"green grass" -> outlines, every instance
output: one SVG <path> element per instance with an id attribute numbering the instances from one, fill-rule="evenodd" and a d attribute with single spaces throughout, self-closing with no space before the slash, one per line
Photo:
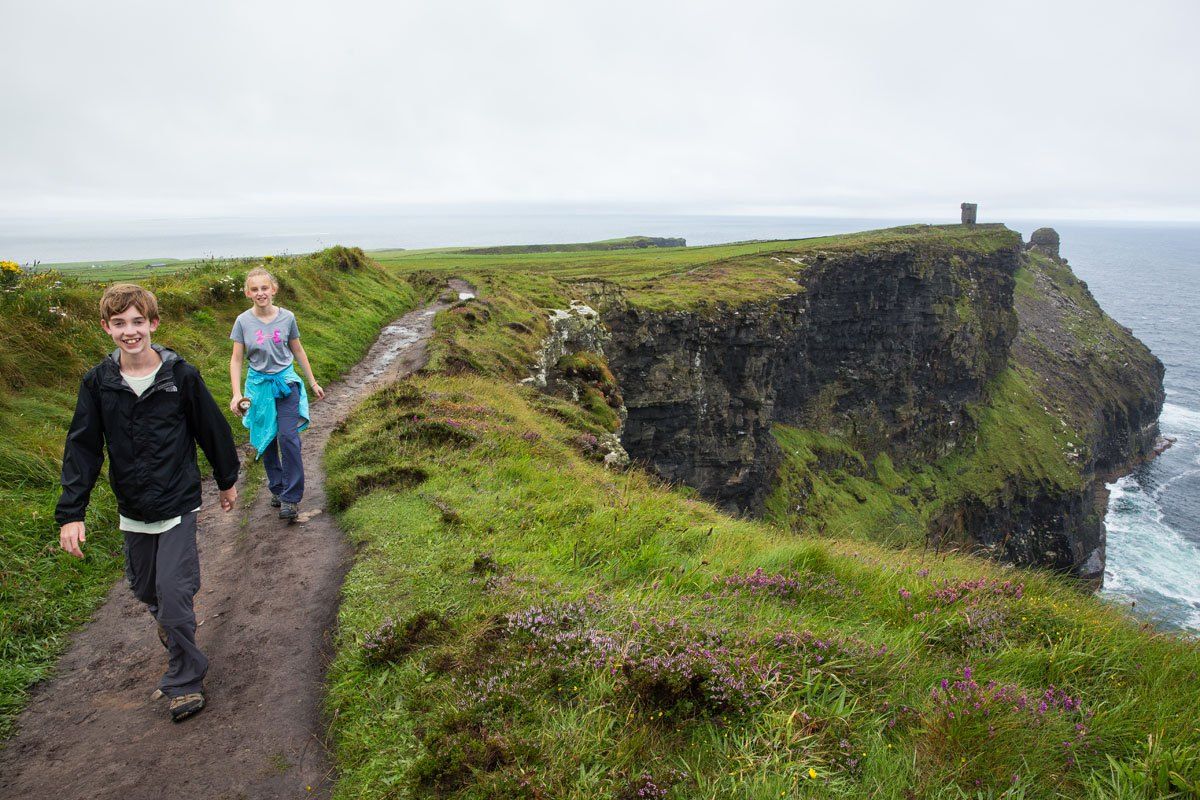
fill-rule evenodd
<path id="1" fill-rule="evenodd" d="M 479 247 L 465 249 L 461 252 L 472 255 L 505 255 L 538 253 L 636 249 L 656 247 L 684 247 L 684 239 L 640 236 L 629 236 L 620 238 L 581 243 L 570 243 Z"/>
<path id="2" fill-rule="evenodd" d="M 1067 456 L 1082 434 L 1042 407 L 1046 398 L 1027 366 L 1014 363 L 993 381 L 984 400 L 968 409 L 976 434 L 967 446 L 930 465 L 896 465 L 884 452 L 869 459 L 840 437 L 782 426 L 774 431 L 792 470 L 768 506 L 782 525 L 733 518 L 637 469 L 617 473 L 600 467 L 587 440 L 604 428 L 586 408 L 518 386 L 546 333 L 544 307 L 564 307 L 572 295 L 619 287 L 625 302 L 653 310 L 713 310 L 718 304 L 803 290 L 805 259 L 857 247 L 909 248 L 926 257 L 1012 246 L 1008 232 L 917 229 L 824 240 L 643 252 L 477 257 L 444 251 L 380 256 L 398 267 L 464 275 L 480 286 L 481 296 L 438 318 L 429 372 L 378 393 L 355 412 L 327 449 L 332 495 L 361 554 L 345 585 L 328 701 L 341 777 L 337 797 L 633 797 L 651 781 L 672 797 L 1184 797 L 1200 788 L 1200 732 L 1190 710 L 1200 704 L 1200 646 L 1143 628 L 1063 578 L 962 555 L 921 551 L 929 516 L 967 498 L 1003 505 L 1015 481 L 1071 492 L 1083 479 Z M 964 698 L 948 708 L 934 693 L 962 678 L 969 666 L 986 719 Z M 1073 706 L 1035 710 L 1044 693 L 1062 690 L 1081 703 Z M 809 519 L 787 516 L 798 490 L 809 500 Z M 1032 711 L 1013 708 L 1022 692 L 1034 698 Z M 745 683 L 730 691 L 721 676 Z"/>
<path id="3" fill-rule="evenodd" d="M 59 551 L 53 511 L 57 498 L 62 447 L 81 375 L 113 347 L 99 326 L 97 304 L 103 287 L 50 273 L 28 277 L 18 291 L 0 294 L 0 425 L 0 595 L 0 736 L 8 732 L 30 685 L 48 676 L 71 631 L 86 620 L 122 570 L 121 537 L 116 528 L 115 502 L 102 475 L 88 511 L 86 558 L 78 561 Z M 327 384 L 359 360 L 384 324 L 414 306 L 429 288 L 418 289 L 375 263 L 347 263 L 344 251 L 333 249 L 307 257 L 275 261 L 282 287 L 277 302 L 297 312 L 301 333 L 318 379 Z M 234 317 L 249 304 L 240 293 L 246 262 L 231 270 L 225 264 L 191 268 L 175 275 L 157 275 L 143 283 L 158 294 L 163 319 L 154 341 L 173 348 L 199 367 L 220 406 L 228 404 L 228 336 Z M 245 430 L 230 416 L 236 438 L 245 441 Z"/>
<path id="4" fill-rule="evenodd" d="M 120 281 L 139 282 L 153 277 L 174 274 L 185 270 L 211 268 L 219 264 L 231 268 L 245 259 L 185 259 L 161 258 L 83 262 L 66 262 L 38 263 L 32 272 L 52 272 L 84 282 L 109 283 Z"/>
<path id="5" fill-rule="evenodd" d="M 635 470 L 616 474 L 596 465 L 576 445 L 580 429 L 546 410 L 534 391 L 475 376 L 430 375 L 396 384 L 360 407 L 326 452 L 332 482 L 346 507 L 341 522 L 360 545 L 360 558 L 346 581 L 329 700 L 341 777 L 337 797 L 631 797 L 643 774 L 672 785 L 669 797 L 923 797 L 998 796 L 1016 784 L 1025 797 L 1112 797 L 1126 781 L 1169 787 L 1171 770 L 1195 782 L 1200 736 L 1191 711 L 1200 701 L 1198 645 L 1147 631 L 1060 578 L 957 555 L 936 556 L 842 538 L 797 538 L 765 523 L 734 519 Z M 752 659 L 787 664 L 780 677 L 751 680 L 754 698 L 731 706 L 705 690 L 715 672 L 690 689 L 651 682 L 653 657 L 677 652 L 683 640 L 718 649 L 715 666 L 746 677 Z M 990 718 L 951 718 L 929 693 L 970 666 L 981 687 L 991 679 L 1038 697 L 1053 685 L 1080 699 L 1082 711 L 1015 712 L 1008 703 L 990 703 Z M 796 579 L 796 590 L 785 596 L 734 590 L 722 581 L 757 570 Z M 834 452 L 884 483 L 899 480 L 885 462 L 865 465 L 836 443 L 797 433 L 792 443 Z M 774 637 L 805 633 L 832 645 L 800 657 L 773 646 Z M 531 608 L 546 611 L 558 636 L 528 636 L 512 621 Z M 974 578 L 993 582 L 957 603 L 939 599 L 935 592 Z M 616 643 L 602 658 L 581 645 L 591 636 Z M 438 422 L 469 434 L 453 438 L 426 434 Z M 582 615 L 551 611 L 570 601 L 586 602 Z"/>
<path id="6" fill-rule="evenodd" d="M 967 251 L 987 253 L 1019 246 L 1020 236 L 998 224 L 973 227 L 917 225 L 862 233 L 797 240 L 676 248 L 649 248 L 632 250 L 472 255 L 461 249 L 374 252 L 373 256 L 382 263 L 406 270 L 449 271 L 478 280 L 500 281 L 527 301 L 542 306 L 552 306 L 579 284 L 598 280 L 619 288 L 629 304 L 655 311 L 685 308 L 714 310 L 722 304 L 736 304 L 793 294 L 802 288 L 804 268 L 809 260 L 862 250 L 892 248 L 910 250 L 930 258 Z"/>

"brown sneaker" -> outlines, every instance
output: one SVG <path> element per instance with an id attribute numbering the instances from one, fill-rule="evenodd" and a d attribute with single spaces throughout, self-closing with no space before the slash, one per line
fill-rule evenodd
<path id="1" fill-rule="evenodd" d="M 196 714 L 205 707 L 205 698 L 203 693 L 196 692 L 174 697 L 170 699 L 169 709 L 172 721 L 178 723 Z"/>

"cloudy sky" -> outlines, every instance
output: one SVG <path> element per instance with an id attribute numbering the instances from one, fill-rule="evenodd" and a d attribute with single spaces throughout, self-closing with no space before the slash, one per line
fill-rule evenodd
<path id="1" fill-rule="evenodd" d="M 0 220 L 65 215 L 209 215 L 367 209 L 434 204 L 554 204 L 617 207 L 639 204 L 676 210 L 916 216 L 972 198 L 997 215 L 1139 219 L 1200 219 L 1200 62 L 1194 40 L 1200 21 L 1197 2 L 806 2 L 444 1 L 235 2 L 0 0 L 5 57 L 0 76 Z"/>

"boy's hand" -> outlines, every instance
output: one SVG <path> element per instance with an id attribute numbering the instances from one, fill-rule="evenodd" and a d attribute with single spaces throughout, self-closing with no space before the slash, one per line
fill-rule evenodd
<path id="1" fill-rule="evenodd" d="M 60 546 L 68 553 L 78 558 L 83 558 L 83 554 L 79 544 L 86 542 L 85 527 L 84 523 L 80 521 L 66 523 L 60 527 Z"/>
<path id="2" fill-rule="evenodd" d="M 228 489 L 220 491 L 219 496 L 222 509 L 226 512 L 232 511 L 234 503 L 238 495 L 237 486 L 233 486 Z"/>
<path id="3" fill-rule="evenodd" d="M 238 394 L 234 395 L 229 405 L 231 412 L 240 417 L 242 413 L 238 406 L 242 399 L 242 395 Z"/>
<path id="4" fill-rule="evenodd" d="M 325 391 L 320 385 L 320 384 L 314 381 L 310 385 L 313 392 L 316 396 L 317 400 L 323 399 L 325 395 Z"/>

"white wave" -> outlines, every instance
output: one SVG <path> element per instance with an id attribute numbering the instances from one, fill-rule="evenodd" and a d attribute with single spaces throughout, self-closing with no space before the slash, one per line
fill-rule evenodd
<path id="1" fill-rule="evenodd" d="M 1132 599 L 1160 597 L 1183 615 L 1182 626 L 1200 631 L 1200 549 L 1165 522 L 1158 498 L 1163 486 L 1152 494 L 1147 494 L 1133 476 L 1126 476 L 1107 486 L 1110 492 L 1108 514 L 1106 518 L 1107 546 L 1104 593 Z"/>
<path id="2" fill-rule="evenodd" d="M 1176 435 L 1192 433 L 1200 433 L 1200 411 L 1172 403 L 1166 402 L 1163 406 L 1159 419 L 1160 430 L 1166 435 Z"/>
<path id="3" fill-rule="evenodd" d="M 1137 483 L 1131 474 L 1119 478 L 1115 483 L 1105 485 L 1110 494 L 1108 503 L 1110 513 L 1114 510 L 1123 511 L 1127 509 L 1127 505 L 1130 501 L 1131 488 L 1136 491 Z"/>

